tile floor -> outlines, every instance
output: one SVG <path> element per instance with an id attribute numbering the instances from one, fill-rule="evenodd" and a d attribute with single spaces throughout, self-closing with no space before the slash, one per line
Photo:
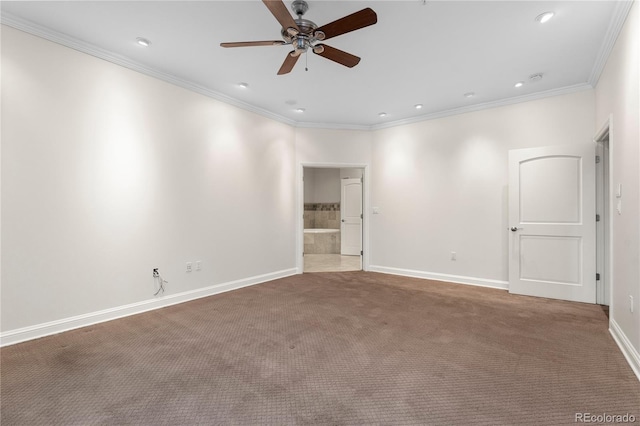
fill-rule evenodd
<path id="1" fill-rule="evenodd" d="M 348 271 L 358 271 L 362 269 L 361 266 L 360 256 L 343 256 L 339 254 L 304 254 L 304 272 L 325 272 Z"/>

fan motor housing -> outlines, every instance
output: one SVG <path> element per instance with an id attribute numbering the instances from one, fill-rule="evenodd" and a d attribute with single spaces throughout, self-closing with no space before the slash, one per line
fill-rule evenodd
<path id="1" fill-rule="evenodd" d="M 311 35 L 314 30 L 319 27 L 315 24 L 315 23 L 309 20 L 300 18 L 295 20 L 296 23 L 303 34 Z"/>
<path id="2" fill-rule="evenodd" d="M 294 13 L 300 17 L 306 13 L 308 11 L 309 7 L 306 1 L 302 0 L 296 0 L 292 2 L 291 7 Z"/>
<path id="3" fill-rule="evenodd" d="M 313 32 L 318 26 L 313 22 L 309 20 L 299 18 L 301 19 L 295 19 L 296 24 L 300 30 L 300 34 L 298 35 L 308 36 L 310 37 L 313 33 Z M 285 28 L 281 28 L 281 35 L 285 41 L 290 42 L 297 37 L 292 37 Z"/>

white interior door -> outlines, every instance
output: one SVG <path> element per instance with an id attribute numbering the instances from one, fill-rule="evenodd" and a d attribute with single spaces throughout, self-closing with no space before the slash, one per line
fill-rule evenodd
<path id="1" fill-rule="evenodd" d="M 341 180 L 341 255 L 361 255 L 362 245 L 362 184 L 361 179 L 353 178 L 346 178 Z"/>
<path id="2" fill-rule="evenodd" d="M 596 289 L 595 144 L 573 145 L 514 150 L 509 152 L 509 289 L 511 293 L 591 303 L 596 303 Z"/>

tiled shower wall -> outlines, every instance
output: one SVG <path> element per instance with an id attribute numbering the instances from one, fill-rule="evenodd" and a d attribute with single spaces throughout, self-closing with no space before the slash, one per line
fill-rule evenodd
<path id="1" fill-rule="evenodd" d="M 340 203 L 304 203 L 304 229 L 340 229 L 340 222 L 341 218 L 340 211 Z"/>

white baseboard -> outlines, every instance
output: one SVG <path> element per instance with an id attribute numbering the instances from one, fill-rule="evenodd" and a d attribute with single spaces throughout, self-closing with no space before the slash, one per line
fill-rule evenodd
<path id="1" fill-rule="evenodd" d="M 439 281 L 478 286 L 508 290 L 508 282 L 504 281 L 488 279 L 454 275 L 429 272 L 373 265 L 369 267 L 369 271 L 412 277 L 421 278 Z"/>
<path id="2" fill-rule="evenodd" d="M 610 319 L 609 325 L 610 323 L 609 331 L 638 379 L 640 382 L 640 354 L 633 346 L 628 338 L 614 319 Z"/>
<path id="3" fill-rule="evenodd" d="M 156 299 L 152 299 L 81 315 L 8 331 L 0 333 L 0 347 L 11 345 L 79 328 L 153 310 L 229 291 L 296 274 L 297 270 L 293 268 L 214 285 L 171 295 L 164 296 Z"/>

